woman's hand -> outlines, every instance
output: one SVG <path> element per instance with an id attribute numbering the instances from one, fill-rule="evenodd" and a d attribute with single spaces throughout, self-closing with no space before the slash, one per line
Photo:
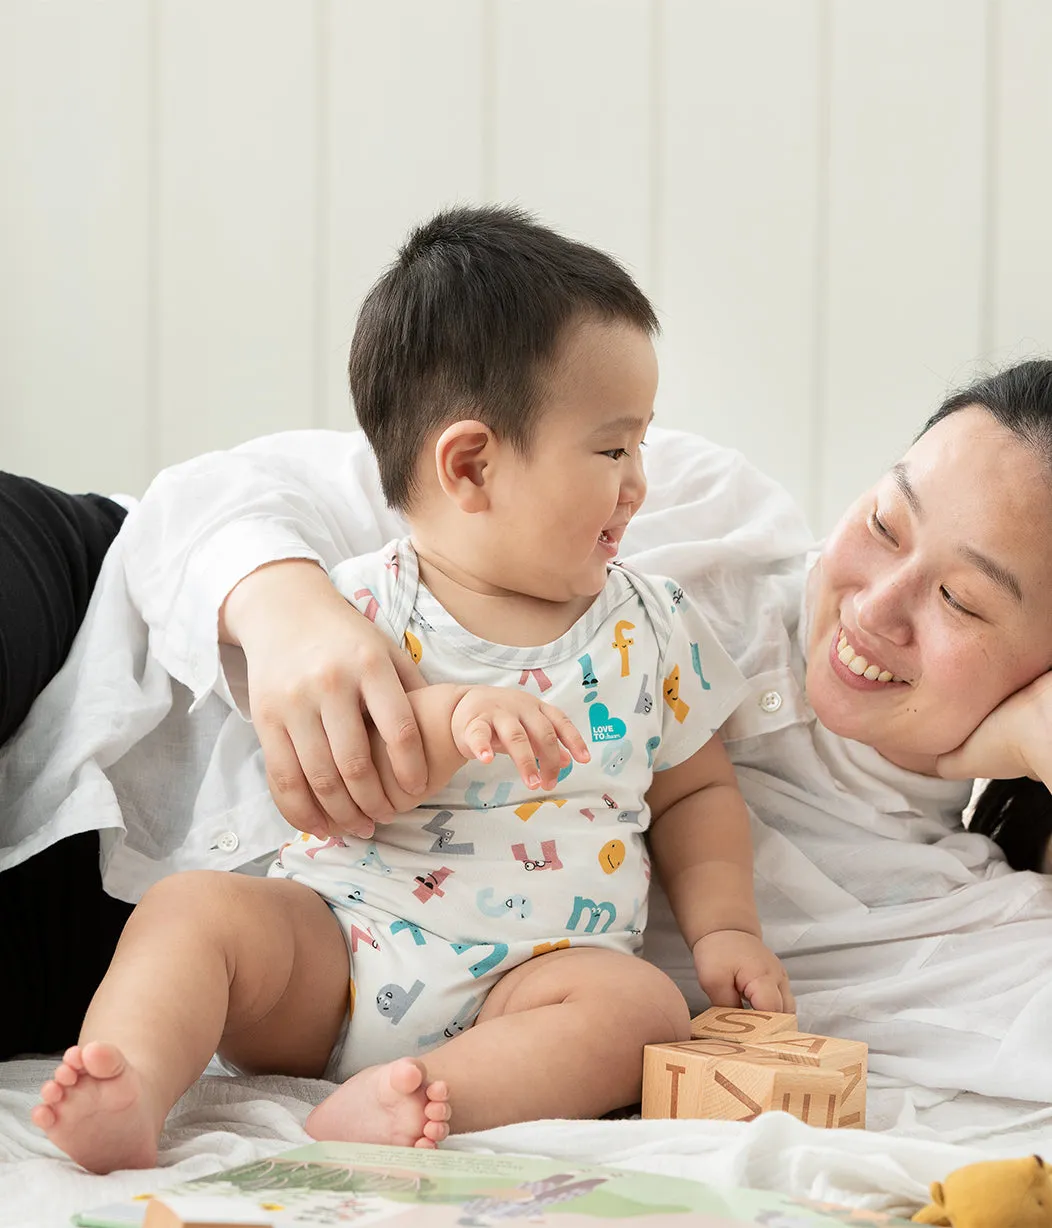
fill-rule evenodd
<path id="1" fill-rule="evenodd" d="M 965 742 L 955 750 L 936 759 L 938 775 L 947 779 L 1010 779 L 1023 776 L 1042 781 L 1052 789 L 1052 672 L 1045 672 L 1028 686 L 1007 698 L 985 718 Z"/>
<path id="2" fill-rule="evenodd" d="M 459 752 L 469 760 L 476 759 L 484 763 L 492 762 L 495 753 L 503 752 L 511 758 L 528 788 L 554 789 L 560 771 L 573 760 L 583 763 L 589 761 L 590 753 L 581 735 L 564 712 L 525 692 L 498 687 L 472 686 L 454 708 L 451 726 L 453 738 Z"/>
<path id="3" fill-rule="evenodd" d="M 413 662 L 336 591 L 322 568 L 308 560 L 287 560 L 266 565 L 243 579 L 229 594 L 220 613 L 220 640 L 242 646 L 247 662 L 250 711 L 264 753 L 268 782 L 276 805 L 290 825 L 323 838 L 343 834 L 370 837 L 375 823 L 391 819 L 395 813 L 371 758 L 366 713 L 387 746 L 396 779 L 409 795 L 422 795 L 427 786 L 427 768 L 420 733 L 405 691 L 425 685 Z"/>
<path id="4" fill-rule="evenodd" d="M 788 975 L 777 956 L 755 935 L 742 930 L 716 930 L 705 935 L 693 945 L 693 955 L 699 983 L 713 1006 L 740 1007 L 745 1000 L 753 1009 L 790 1013 L 795 1010 L 795 1001 L 789 985 Z"/>

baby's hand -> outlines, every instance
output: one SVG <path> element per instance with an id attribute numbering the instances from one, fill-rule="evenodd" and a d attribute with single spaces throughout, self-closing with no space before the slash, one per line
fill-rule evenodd
<path id="1" fill-rule="evenodd" d="M 472 686 L 459 701 L 452 714 L 451 732 L 458 751 L 467 758 L 491 763 L 495 753 L 505 753 L 511 758 L 528 788 L 554 789 L 559 772 L 573 760 L 583 763 L 590 759 L 590 752 L 576 727 L 562 711 L 524 692 L 498 687 Z"/>
<path id="2" fill-rule="evenodd" d="M 714 1006 L 740 1007 L 745 1000 L 755 1009 L 791 1013 L 795 1010 L 795 1001 L 789 985 L 788 977 L 779 959 L 764 944 L 760 938 L 748 932 L 736 930 L 712 931 L 694 943 L 693 954 L 699 984 Z"/>

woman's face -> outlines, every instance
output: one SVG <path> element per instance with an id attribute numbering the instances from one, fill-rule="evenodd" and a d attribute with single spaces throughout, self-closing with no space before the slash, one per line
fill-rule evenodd
<path id="1" fill-rule="evenodd" d="M 988 411 L 977 406 L 955 412 L 928 431 L 884 478 L 849 509 L 828 541 L 811 578 L 807 694 L 819 720 L 834 733 L 872 745 L 894 763 L 919 771 L 933 771 L 935 756 L 955 749 L 996 705 L 1052 666 L 1052 473 L 1045 462 L 998 423 Z"/>

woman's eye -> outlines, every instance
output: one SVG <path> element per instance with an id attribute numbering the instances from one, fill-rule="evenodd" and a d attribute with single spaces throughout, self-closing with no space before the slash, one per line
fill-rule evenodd
<path id="1" fill-rule="evenodd" d="M 896 540 L 877 512 L 873 511 L 870 517 L 870 524 L 873 531 L 880 536 L 892 543 L 897 544 Z"/>
<path id="2" fill-rule="evenodd" d="M 601 454 L 609 457 L 613 460 L 618 460 L 629 454 L 625 448 L 613 448 L 615 449 L 605 450 Z"/>
<path id="3" fill-rule="evenodd" d="M 959 603 L 945 586 L 940 586 L 940 593 L 945 603 L 951 608 L 959 613 L 975 617 L 974 612 Z"/>

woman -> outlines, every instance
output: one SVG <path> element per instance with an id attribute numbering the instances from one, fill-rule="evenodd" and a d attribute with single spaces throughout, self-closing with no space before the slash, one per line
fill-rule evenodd
<path id="1" fill-rule="evenodd" d="M 754 817 L 757 888 L 767 939 L 788 964 L 804 1027 L 869 1041 L 872 1071 L 929 1086 L 1052 1101 L 1052 1058 L 1044 1036 L 1052 986 L 1052 883 L 1040 876 L 1012 873 L 985 836 L 964 831 L 959 819 L 975 775 L 1052 775 L 1037 723 L 1052 702 L 1043 676 L 1052 662 L 1052 617 L 1046 549 L 1052 529 L 1052 363 L 1030 363 L 983 382 L 947 402 L 900 464 L 848 511 L 815 562 L 802 517 L 785 494 L 735 455 L 687 435 L 654 430 L 648 457 L 650 496 L 623 543 L 624 554 L 645 569 L 675 575 L 703 609 L 754 689 L 723 732 Z M 306 433 L 263 440 L 229 455 L 206 457 L 161 476 L 122 535 L 71 663 L 41 699 L 0 765 L 0 784 L 16 838 L 50 839 L 71 816 L 106 829 L 105 882 L 113 893 L 130 900 L 161 873 L 193 866 L 236 866 L 268 855 L 288 831 L 266 801 L 266 777 L 288 818 L 310 830 L 363 829 L 385 809 L 363 751 L 362 708 L 399 747 L 404 783 L 421 775 L 411 717 L 387 643 L 333 593 L 319 566 L 381 544 L 401 529 L 383 505 L 370 459 L 357 436 Z M 647 934 L 655 957 L 692 992 L 689 954 L 675 946 L 658 902 Z M 244 717 L 249 702 L 267 761 L 233 779 L 223 764 L 244 761 L 255 736 Z M 96 716 L 104 707 L 123 715 L 102 731 Z M 1006 830 L 1029 822 L 1009 805 Z M 40 836 L 38 814 L 56 814 Z"/>

